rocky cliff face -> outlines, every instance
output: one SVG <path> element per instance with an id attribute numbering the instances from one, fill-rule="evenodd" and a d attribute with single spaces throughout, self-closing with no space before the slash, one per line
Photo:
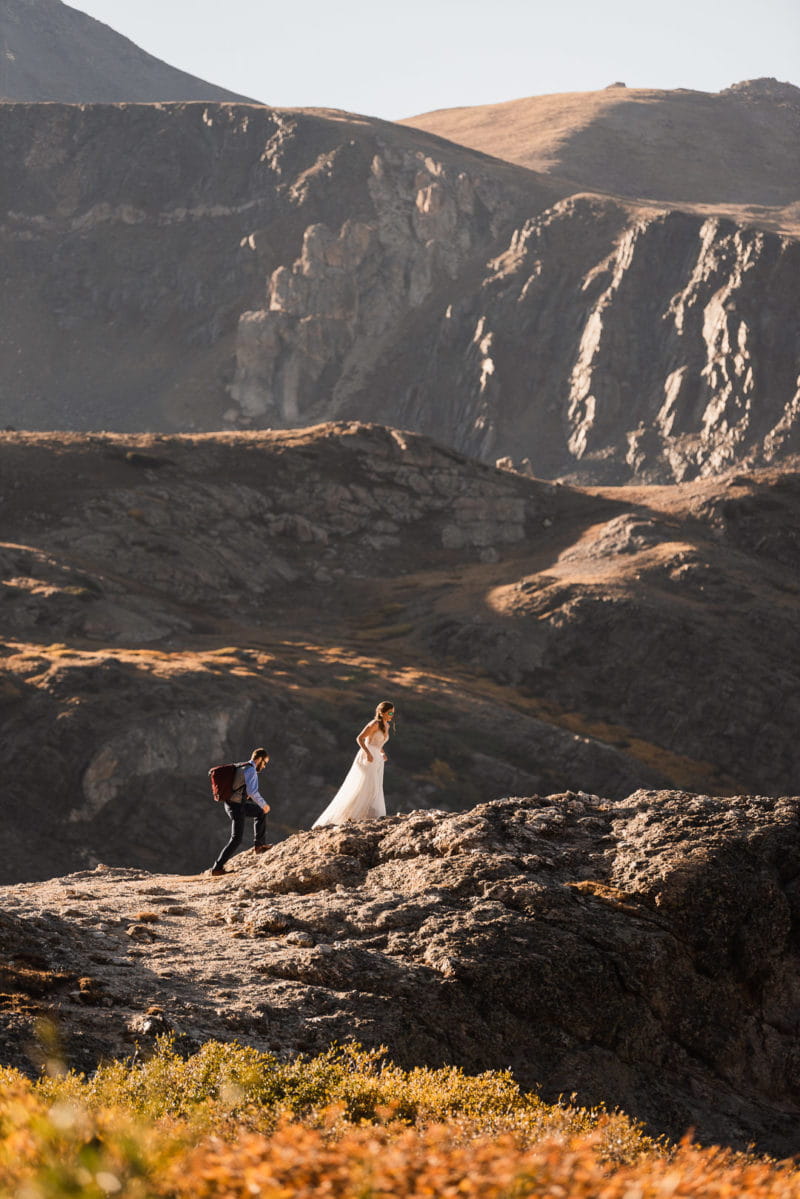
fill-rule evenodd
<path id="1" fill-rule="evenodd" d="M 457 362 L 461 426 L 460 447 L 475 454 L 527 457 L 536 475 L 560 474 L 587 481 L 668 480 L 717 473 L 733 464 L 776 461 L 800 448 L 800 380 L 796 364 L 800 341 L 800 242 L 714 218 L 705 220 L 686 213 L 643 211 L 586 196 L 568 198 L 516 230 L 506 251 L 491 263 L 476 295 L 449 309 L 431 332 L 422 380 L 409 381 L 402 413 L 407 424 L 434 423 L 430 431 L 441 437 L 454 414 L 435 409 L 434 397 L 442 394 Z"/>
<path id="2" fill-rule="evenodd" d="M 354 392 L 363 397 L 360 407 L 384 420 L 387 408 L 398 410 L 399 395 L 386 387 L 385 357 L 403 337 L 403 326 L 460 292 L 470 267 L 479 269 L 487 250 L 512 223 L 520 199 L 487 169 L 469 172 L 436 156 L 387 145 L 370 160 L 364 186 L 371 211 L 365 220 L 348 218 L 339 226 L 323 223 L 306 226 L 300 255 L 290 264 L 275 269 L 267 284 L 266 307 L 243 314 L 237 332 L 237 370 L 230 392 L 247 422 L 282 427 L 354 413 Z M 381 385 L 374 387 L 376 370 L 381 376 Z"/>
<path id="3" fill-rule="evenodd" d="M 253 107 L 190 105 L 89 107 L 5 105 L 0 107 L 5 166 L 3 184 L 4 283 L 17 302 L 2 328 L 3 361 L 9 364 L 0 383 L 1 408 L 7 422 L 28 427 L 175 429 L 303 423 L 320 412 L 332 415 L 331 393 L 340 377 L 360 376 L 402 332 L 410 314 L 424 314 L 444 296 L 457 296 L 527 212 L 538 211 L 560 192 L 525 170 L 501 165 L 411 130 L 344 114 L 292 113 Z"/>
<path id="4" fill-rule="evenodd" d="M 229 878 L 193 879 L 103 867 L 46 883 L 4 888 L 0 936 L 6 998 L 0 1025 L 1 1059 L 30 1069 L 25 1053 L 34 1019 L 45 1009 L 58 1020 L 70 1062 L 84 1069 L 172 1029 L 188 1048 L 211 1036 L 242 1041 L 283 1054 L 318 1050 L 348 1039 L 387 1049 L 403 1065 L 456 1063 L 473 1072 L 510 1066 L 519 1080 L 550 1099 L 573 1094 L 582 1105 L 613 1104 L 675 1138 L 693 1128 L 698 1139 L 787 1155 L 798 1150 L 797 1030 L 800 1007 L 800 864 L 799 801 L 641 791 L 613 803 L 585 793 L 499 800 L 456 815 L 430 811 L 294 836 L 266 857 L 239 857 Z"/>
<path id="5" fill-rule="evenodd" d="M 4 419 L 13 426 L 136 429 L 288 427 L 336 417 L 408 426 L 486 460 L 509 457 L 543 475 L 606 482 L 692 478 L 740 462 L 778 462 L 797 450 L 798 382 L 797 241 L 733 222 L 567 194 L 570 187 L 413 130 L 348 115 L 202 105 L 90 107 L 0 106 L 5 161 L 2 287 L 16 299 L 3 324 L 0 399 Z"/>
<path id="6" fill-rule="evenodd" d="M 4 0 L 0 16 L 0 100 L 71 102 L 83 103 L 128 101 L 135 102 L 206 100 L 248 100 L 176 69 L 149 54 L 99 21 L 57 0 Z"/>

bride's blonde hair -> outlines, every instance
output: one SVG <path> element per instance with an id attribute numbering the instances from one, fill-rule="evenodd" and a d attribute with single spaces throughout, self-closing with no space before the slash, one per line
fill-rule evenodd
<path id="1" fill-rule="evenodd" d="M 383 718 L 385 714 L 390 711 L 394 711 L 394 705 L 389 701 L 383 701 L 377 705 L 375 712 L 375 718 L 378 722 L 382 733 L 386 733 L 386 725 Z"/>

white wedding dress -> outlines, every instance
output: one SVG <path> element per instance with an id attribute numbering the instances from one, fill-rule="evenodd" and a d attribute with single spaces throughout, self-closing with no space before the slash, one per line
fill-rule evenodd
<path id="1" fill-rule="evenodd" d="M 352 821 L 360 821 L 385 816 L 386 812 L 383 788 L 384 760 L 381 751 L 389 736 L 378 729 L 366 740 L 373 761 L 369 762 L 364 751 L 360 748 L 340 789 L 312 827 L 318 827 Z"/>

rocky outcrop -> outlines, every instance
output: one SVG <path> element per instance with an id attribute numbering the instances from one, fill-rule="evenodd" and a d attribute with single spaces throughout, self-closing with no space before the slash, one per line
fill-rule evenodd
<path id="1" fill-rule="evenodd" d="M 173 68 L 149 54 L 101 22 L 57 0 L 4 0 L 0 18 L 0 100 L 75 102 L 82 103 L 185 101 L 194 100 L 231 101 L 248 99 Z"/>
<path id="2" fill-rule="evenodd" d="M 561 712 L 584 716 L 574 725 L 588 731 L 607 721 L 606 735 L 632 748 L 638 736 L 647 741 L 646 760 L 656 766 L 661 746 L 695 761 L 713 762 L 726 777 L 716 784 L 726 790 L 749 788 L 772 794 L 795 790 L 800 771 L 800 752 L 787 732 L 800 720 L 797 685 L 800 678 L 800 656 L 793 630 L 800 598 L 799 479 L 797 474 L 728 478 L 722 488 L 712 483 L 680 489 L 681 498 L 635 493 L 640 503 L 624 512 L 607 511 L 542 569 L 519 575 L 493 590 L 491 612 L 478 614 L 454 605 L 427 626 L 430 646 L 438 656 L 462 655 L 505 682 L 557 705 Z"/>
<path id="3" fill-rule="evenodd" d="M 71 1063 L 88 1070 L 101 1056 L 122 1055 L 171 1029 L 187 1049 L 210 1036 L 237 1040 L 282 1054 L 319 1051 L 337 1040 L 385 1047 L 404 1066 L 456 1064 L 471 1072 L 510 1067 L 519 1081 L 551 1100 L 570 1094 L 583 1105 L 618 1105 L 654 1130 L 677 1138 L 691 1128 L 700 1141 L 758 1148 L 782 1156 L 798 1151 L 797 1035 L 800 1006 L 800 823 L 800 801 L 640 791 L 613 803 L 585 793 L 499 800 L 459 814 L 425 811 L 386 820 L 299 834 L 265 857 L 243 856 L 227 879 L 188 879 L 105 867 L 45 883 L 2 889 L 5 911 L 0 927 L 9 997 L 0 1025 L 2 1059 L 30 1069 L 23 1052 L 33 1019 L 45 1008 L 57 1019 Z"/>
<path id="4" fill-rule="evenodd" d="M 339 229 L 320 223 L 306 227 L 301 254 L 293 264 L 277 268 L 269 282 L 266 308 L 243 314 L 237 335 L 237 372 L 230 392 L 248 422 L 282 427 L 352 413 L 353 398 L 397 341 L 398 327 L 440 294 L 452 295 L 467 268 L 508 225 L 513 212 L 512 199 L 488 172 L 474 176 L 408 149 L 398 152 L 387 146 L 371 160 L 366 186 L 375 212 L 371 220 L 346 220 Z M 367 400 L 381 414 L 399 398 L 384 393 Z"/>
<path id="5" fill-rule="evenodd" d="M 720 95 L 730 95 L 756 102 L 761 101 L 767 101 L 800 111 L 800 88 L 790 83 L 777 80 L 775 77 L 760 77 L 754 79 L 740 81 L 723 90 Z"/>

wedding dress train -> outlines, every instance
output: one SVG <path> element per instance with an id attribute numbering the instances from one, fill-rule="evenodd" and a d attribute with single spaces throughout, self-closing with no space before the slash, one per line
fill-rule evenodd
<path id="1" fill-rule="evenodd" d="M 346 777 L 337 793 L 312 827 L 316 827 L 353 821 L 369 820 L 386 815 L 383 787 L 384 759 L 381 751 L 389 736 L 376 730 L 366 742 L 372 755 L 372 762 L 368 761 L 366 753 L 360 748 Z"/>

